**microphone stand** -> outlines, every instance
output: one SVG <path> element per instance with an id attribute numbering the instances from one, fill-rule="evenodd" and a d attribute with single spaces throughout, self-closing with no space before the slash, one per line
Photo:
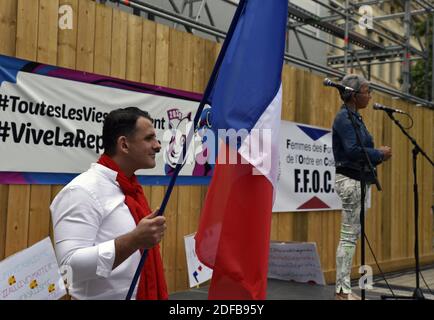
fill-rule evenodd
<path id="1" fill-rule="evenodd" d="M 381 298 L 384 299 L 390 298 L 395 299 L 406 299 L 425 300 L 423 293 L 419 285 L 419 275 L 420 271 L 419 264 L 419 244 L 418 221 L 418 213 L 419 209 L 418 196 L 417 171 L 417 157 L 420 152 L 434 167 L 433 161 L 429 157 L 417 143 L 414 138 L 410 136 L 407 132 L 402 126 L 400 122 L 393 116 L 393 110 L 385 110 L 390 119 L 397 125 L 406 137 L 410 140 L 413 145 L 412 153 L 413 155 L 413 170 L 414 186 L 413 190 L 414 198 L 414 210 L 415 244 L 414 250 L 415 260 L 416 283 L 416 287 L 411 297 L 405 296 L 392 296 L 382 295 Z"/>
<path id="2" fill-rule="evenodd" d="M 360 161 L 360 177 L 361 195 L 360 212 L 361 234 L 361 266 L 365 266 L 365 207 L 366 185 L 365 173 L 364 169 L 366 164 L 368 167 L 370 172 L 374 178 L 374 182 L 376 186 L 378 191 L 381 191 L 382 189 L 377 177 L 376 172 L 365 148 L 360 137 L 359 126 L 355 121 L 354 116 L 346 104 L 345 104 L 348 114 L 356 135 L 357 142 L 361 149 L 364 157 Z M 361 288 L 361 299 L 365 301 L 365 289 L 363 285 Z"/>

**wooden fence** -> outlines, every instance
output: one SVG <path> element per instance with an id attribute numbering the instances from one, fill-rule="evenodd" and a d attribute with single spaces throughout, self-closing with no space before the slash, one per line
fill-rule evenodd
<path id="1" fill-rule="evenodd" d="M 143 19 L 89 0 L 2 0 L 0 7 L 0 53 L 43 63 L 104 75 L 202 93 L 220 48 L 219 44 Z M 392 145 L 393 159 L 379 168 L 379 177 L 383 187 L 382 193 L 373 190 L 372 207 L 367 213 L 366 233 L 383 270 L 393 270 L 411 267 L 413 263 L 414 232 L 411 157 L 411 144 L 393 123 L 381 112 L 365 110 L 361 113 L 377 145 Z M 58 185 L 0 185 L 0 260 L 27 247 L 51 234 L 49 204 L 62 186 Z M 199 186 L 181 186 L 175 188 L 166 211 L 168 229 L 161 247 L 170 292 L 185 290 L 188 286 L 183 237 L 196 230 L 206 188 Z M 285 65 L 283 73 L 283 110 L 282 119 L 329 128 L 340 105 L 336 90 L 322 87 L 322 77 L 304 70 Z M 334 282 L 335 255 L 340 227 L 340 212 L 336 211 L 296 213 L 273 213 L 271 240 L 288 241 L 312 241 L 317 243 L 322 266 L 327 282 Z M 433 188 L 433 168 L 419 156 L 418 167 L 420 202 L 420 254 L 422 263 L 434 262 L 431 203 Z M 374 94 L 373 101 L 408 111 L 414 117 L 414 125 L 410 132 L 433 159 L 434 112 L 384 95 Z M 58 27 L 58 7 L 65 4 L 71 6 L 73 13 L 73 28 L 64 30 Z M 160 204 L 166 187 L 156 186 L 143 186 L 153 209 Z M 359 245 L 353 272 L 360 263 Z M 367 251 L 367 263 L 374 266 L 372 255 Z"/>

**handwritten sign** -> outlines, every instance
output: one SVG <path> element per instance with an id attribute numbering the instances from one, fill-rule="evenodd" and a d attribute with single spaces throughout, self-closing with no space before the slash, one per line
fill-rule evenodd
<path id="1" fill-rule="evenodd" d="M 66 290 L 58 265 L 50 238 L 47 238 L 24 250 L 11 256 L 0 262 L 0 300 L 56 300 L 66 295 Z"/>
<path id="2" fill-rule="evenodd" d="M 316 243 L 282 242 L 271 242 L 269 256 L 269 265 L 268 278 L 300 282 L 304 283 L 309 282 L 313 282 L 324 286 L 325 282 L 321 268 L 316 246 Z"/>
<path id="3" fill-rule="evenodd" d="M 195 238 L 194 240 L 195 233 L 193 233 L 184 237 L 186 255 L 188 272 L 189 282 L 190 287 L 194 287 L 211 279 L 212 275 L 212 270 L 199 261 L 195 251 Z"/>

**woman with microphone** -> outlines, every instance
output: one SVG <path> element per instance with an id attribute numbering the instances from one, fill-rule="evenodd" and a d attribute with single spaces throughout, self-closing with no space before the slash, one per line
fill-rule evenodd
<path id="1" fill-rule="evenodd" d="M 363 76 L 351 74 L 344 77 L 342 81 L 342 87 L 348 90 L 340 90 L 343 105 L 334 119 L 332 136 L 333 144 L 333 150 L 336 166 L 335 190 L 342 201 L 342 213 L 340 235 L 340 239 L 336 254 L 336 300 L 360 300 L 360 298 L 351 292 L 351 281 L 350 277 L 353 258 L 356 250 L 356 242 L 360 235 L 361 226 L 360 221 L 361 199 L 361 173 L 363 165 L 364 178 L 366 183 L 366 195 L 370 190 L 370 186 L 376 179 L 365 163 L 365 155 L 360 143 L 364 146 L 371 163 L 375 166 L 391 158 L 391 148 L 386 146 L 374 148 L 374 142 L 361 117 L 359 110 L 366 108 L 371 98 L 369 83 Z M 355 129 L 359 132 L 360 139 L 359 144 Z M 351 115 L 355 123 L 351 121 Z"/>

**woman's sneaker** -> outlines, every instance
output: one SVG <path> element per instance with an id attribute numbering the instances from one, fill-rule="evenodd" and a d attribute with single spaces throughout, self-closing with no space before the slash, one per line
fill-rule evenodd
<path id="1" fill-rule="evenodd" d="M 336 293 L 335 296 L 335 300 L 361 300 L 361 297 L 360 297 L 354 293 L 344 294 L 346 293 Z"/>

